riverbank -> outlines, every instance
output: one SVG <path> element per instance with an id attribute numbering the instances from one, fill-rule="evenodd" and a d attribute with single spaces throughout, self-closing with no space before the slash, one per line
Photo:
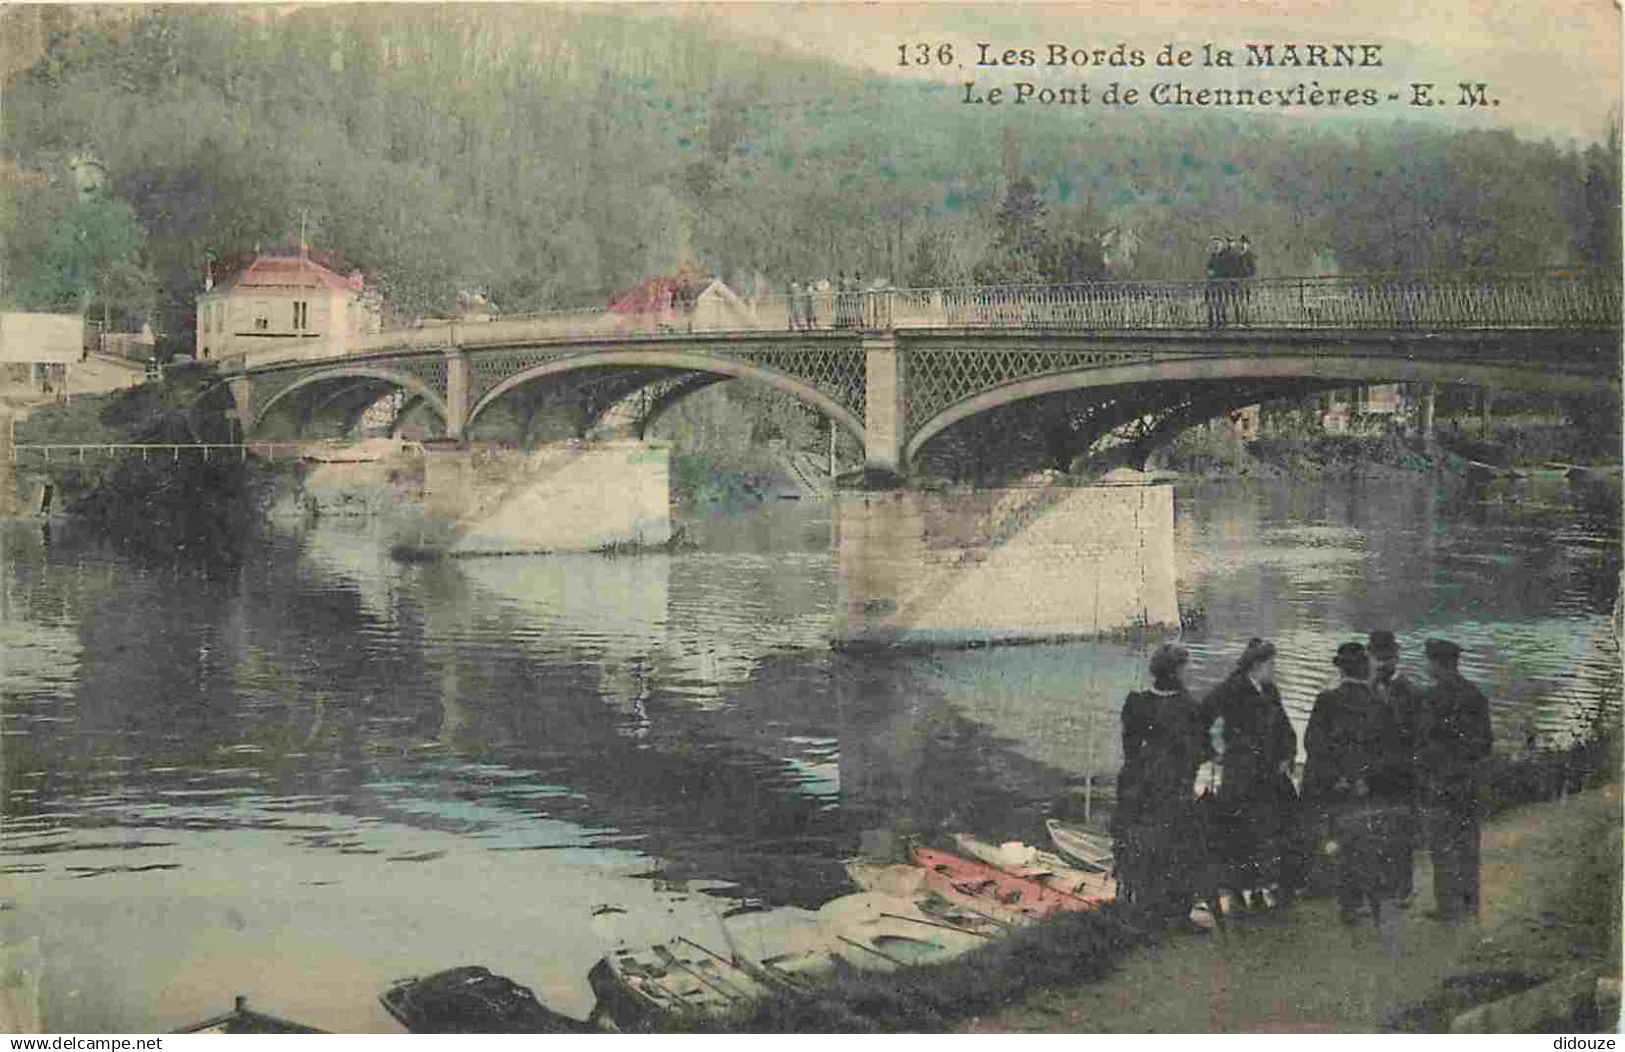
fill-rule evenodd
<path id="1" fill-rule="evenodd" d="M 1132 949 L 1109 976 L 1091 985 L 1038 992 L 958 1027 L 965 1033 L 1187 1032 L 1200 1033 L 1443 1031 L 1462 1010 L 1587 968 L 1617 978 L 1620 973 L 1620 787 L 1617 782 L 1552 802 L 1525 806 L 1488 820 L 1482 830 L 1482 905 L 1478 925 L 1445 926 L 1412 910 L 1400 914 L 1396 942 L 1385 950 L 1373 928 L 1343 929 L 1330 900 L 1300 902 L 1285 916 L 1242 917 L 1224 936 L 1185 936 Z M 1417 858 L 1417 903 L 1431 902 L 1433 873 L 1424 853 Z"/>
<path id="2" fill-rule="evenodd" d="M 1599 477 L 1619 475 L 1617 445 L 1579 441 L 1571 428 L 1550 426 L 1500 427 L 1488 439 L 1470 440 L 1460 430 L 1442 431 L 1430 442 L 1392 432 L 1374 434 L 1334 433 L 1311 429 L 1284 430 L 1245 441 L 1232 429 L 1188 429 L 1152 456 L 1153 468 L 1203 480 L 1243 479 L 1304 480 L 1355 478 L 1390 478 L 1435 473 L 1445 477 L 1466 479 L 1486 469 L 1512 474 L 1548 474 L 1558 478 L 1574 467 L 1591 467 Z"/>

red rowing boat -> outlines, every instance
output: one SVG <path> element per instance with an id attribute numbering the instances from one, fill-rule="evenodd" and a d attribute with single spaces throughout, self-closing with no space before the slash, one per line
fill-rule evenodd
<path id="1" fill-rule="evenodd" d="M 926 871 L 926 887 L 946 899 L 1005 922 L 1037 919 L 1058 911 L 1077 911 L 1097 909 L 1106 899 L 1073 894 L 1032 879 L 1014 874 L 985 863 L 931 848 L 915 847 L 913 854 L 916 863 Z"/>

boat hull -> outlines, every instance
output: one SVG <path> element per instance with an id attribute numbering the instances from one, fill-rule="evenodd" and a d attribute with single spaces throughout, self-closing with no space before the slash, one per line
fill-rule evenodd
<path id="1" fill-rule="evenodd" d="M 381 1005 L 411 1033 L 573 1033 L 594 1031 L 592 1025 L 554 1012 L 537 1000 L 531 990 L 479 966 L 467 966 L 397 982 L 379 997 Z"/>
<path id="2" fill-rule="evenodd" d="M 1018 876 L 976 860 L 924 847 L 915 849 L 914 859 L 926 872 L 926 886 L 947 900 L 1009 923 L 1028 923 L 1059 911 L 1079 911 L 1097 909 L 1104 900 L 1074 895 L 1029 878 Z"/>

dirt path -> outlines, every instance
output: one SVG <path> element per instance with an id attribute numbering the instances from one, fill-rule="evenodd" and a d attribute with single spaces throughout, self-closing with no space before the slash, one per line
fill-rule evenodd
<path id="1" fill-rule="evenodd" d="M 1620 975 L 1620 787 L 1609 786 L 1557 802 L 1523 807 L 1487 822 L 1483 832 L 1483 903 L 1478 924 L 1446 925 L 1421 917 L 1421 905 L 1432 902 L 1431 868 L 1422 853 L 1417 857 L 1418 908 L 1401 914 L 1395 938 L 1387 948 L 1369 923 L 1351 931 L 1338 923 L 1332 901 L 1321 899 L 1300 903 L 1286 916 L 1243 917 L 1225 936 L 1182 936 L 1132 953 L 1106 981 L 1074 990 L 1042 994 L 961 1028 L 967 1032 L 1367 1032 L 1388 1028 L 1440 1028 L 1465 1004 L 1455 991 L 1465 976 L 1510 972 L 1544 980 L 1590 966 Z"/>

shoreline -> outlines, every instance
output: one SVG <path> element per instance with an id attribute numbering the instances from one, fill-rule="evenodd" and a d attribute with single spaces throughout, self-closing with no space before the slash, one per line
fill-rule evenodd
<path id="1" fill-rule="evenodd" d="M 1385 952 L 1373 927 L 1343 928 L 1329 899 L 1308 899 L 1294 905 L 1287 915 L 1242 916 L 1226 936 L 1178 937 L 1133 950 L 1099 983 L 1038 993 L 954 1028 L 961 1033 L 1116 1032 L 1443 1032 L 1464 1012 L 1515 992 L 1588 970 L 1616 981 L 1620 974 L 1620 841 L 1617 830 L 1621 786 L 1615 781 L 1554 801 L 1525 805 L 1484 820 L 1481 827 L 1483 898 L 1478 925 L 1445 925 L 1422 917 L 1422 904 L 1430 901 L 1432 873 L 1424 851 L 1417 855 L 1417 906 L 1399 914 L 1397 952 Z M 1161 991 L 1154 1019 L 1136 1008 L 1139 993 Z M 1617 1026 L 1617 1008 L 1602 1027 Z M 1529 1019 L 1531 1026 L 1564 1020 Z"/>

